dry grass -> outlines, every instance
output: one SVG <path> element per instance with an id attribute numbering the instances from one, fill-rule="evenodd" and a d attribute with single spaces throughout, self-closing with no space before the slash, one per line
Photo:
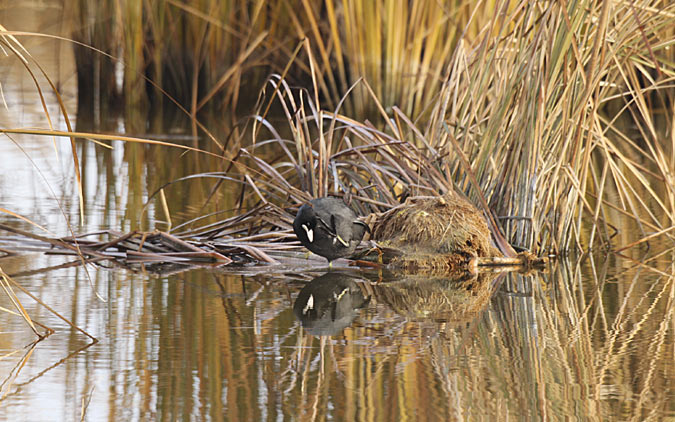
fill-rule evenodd
<path id="1" fill-rule="evenodd" d="M 285 113 L 287 126 L 270 129 L 263 106 L 257 119 L 265 128 L 255 129 L 252 144 L 242 150 L 239 162 L 257 170 L 251 193 L 262 201 L 296 202 L 331 193 L 352 197 L 362 213 L 381 212 L 410 195 L 438 195 L 452 189 L 463 191 L 490 216 L 492 212 L 501 223 L 510 242 L 530 249 L 563 252 L 578 249 L 617 247 L 614 230 L 626 219 L 647 237 L 655 233 L 672 238 L 671 228 L 675 222 L 673 170 L 675 166 L 672 129 L 673 75 L 671 35 L 675 17 L 673 6 L 655 7 L 647 2 L 639 4 L 583 2 L 571 5 L 560 3 L 498 3 L 504 13 L 486 23 L 475 43 L 461 37 L 448 64 L 444 82 L 425 118 L 414 122 L 395 106 L 389 114 L 366 79 L 356 83 L 368 92 L 380 113 L 378 122 L 358 121 L 344 115 L 341 106 L 355 91 L 349 91 L 335 110 L 322 107 L 316 93 L 291 90 L 285 81 L 273 77 L 269 82 Z M 255 151 L 271 142 L 277 143 L 278 158 L 263 161 Z M 321 67 L 310 60 L 311 69 Z"/>
<path id="2" fill-rule="evenodd" d="M 175 0 L 146 1 L 110 0 L 93 3 L 79 0 L 66 1 L 67 16 L 73 16 L 74 39 L 120 59 L 124 64 L 124 86 L 115 85 L 111 65 L 97 53 L 86 49 L 77 49 L 78 66 L 92 71 L 83 73 L 83 81 L 103 98 L 125 98 L 126 104 L 136 104 L 159 98 L 153 90 L 145 90 L 146 77 L 153 81 L 156 87 L 180 101 L 194 115 L 207 104 L 214 103 L 235 107 L 241 100 L 246 105 L 247 88 L 259 86 L 270 72 L 280 73 L 298 41 L 307 39 L 312 47 L 294 65 L 290 73 L 295 81 L 302 83 L 315 76 L 318 90 L 331 107 L 335 107 L 349 87 L 361 78 L 367 79 L 375 89 L 376 95 L 386 107 L 397 105 L 408 114 L 417 115 L 426 108 L 442 86 L 448 61 L 460 36 L 476 36 L 481 22 L 486 22 L 494 11 L 492 0 L 478 10 L 468 1 L 444 5 L 434 1 L 414 2 L 409 5 L 390 1 L 328 1 L 324 3 L 250 0 L 246 2 L 205 0 L 186 2 Z M 367 89 L 358 88 L 345 104 L 350 114 L 362 115 L 373 110 L 374 104 Z M 312 66 L 306 62 L 309 57 L 315 58 Z"/>
<path id="3" fill-rule="evenodd" d="M 636 242 L 615 229 L 627 221 L 639 229 L 643 238 L 672 237 L 675 218 L 673 115 L 673 42 L 674 6 L 657 2 L 499 2 L 477 5 L 466 2 L 448 10 L 431 1 L 396 9 L 388 2 L 343 4 L 328 2 L 319 10 L 307 1 L 297 10 L 284 3 L 225 3 L 206 0 L 188 5 L 175 1 L 148 3 L 109 2 L 78 9 L 84 22 L 110 8 L 113 13 L 113 25 L 77 27 L 76 38 L 95 45 L 103 30 L 114 33 L 93 54 L 124 51 L 125 90 L 143 93 L 134 87 L 148 79 L 178 100 L 184 97 L 169 89 L 167 73 L 178 74 L 176 86 L 189 91 L 185 112 L 193 116 L 216 96 L 236 104 L 243 76 L 253 68 L 277 69 L 254 119 L 252 132 L 238 129 L 240 149 L 230 146 L 226 177 L 249 186 L 239 205 L 248 207 L 270 203 L 285 209 L 314 197 L 332 193 L 346 196 L 362 213 L 381 212 L 413 195 L 440 195 L 450 190 L 463 191 L 485 213 L 494 234 L 500 226 L 510 243 L 538 251 L 566 252 L 575 249 L 623 247 Z M 276 125 L 267 120 L 273 99 L 282 110 L 288 127 Z M 288 80 L 303 82 L 303 73 L 311 90 L 291 89 Z M 5 47 L 20 56 L 10 35 L 2 37 Z M 195 55 L 187 60 L 172 60 L 170 55 L 190 51 Z M 228 144 L 217 140 L 201 127 L 222 149 Z M 179 73 L 181 63 L 193 69 Z"/>
<path id="4" fill-rule="evenodd" d="M 451 191 L 463 192 L 486 216 L 494 234 L 538 253 L 598 249 L 628 252 L 656 240 L 671 246 L 675 232 L 675 56 L 675 5 L 656 1 L 614 2 L 463 2 L 453 10 L 441 9 L 437 2 L 414 2 L 408 8 L 393 9 L 387 2 L 326 3 L 320 11 L 307 1 L 294 11 L 286 3 L 201 1 L 189 5 L 173 0 L 165 2 L 113 2 L 114 38 L 99 41 L 85 26 L 76 38 L 95 47 L 93 58 L 105 53 L 124 57 L 124 100 L 129 104 L 145 103 L 148 92 L 141 88 L 147 77 L 182 104 L 198 128 L 197 112 L 209 104 L 240 105 L 245 80 L 264 80 L 268 70 L 278 71 L 266 84 L 255 114 L 234 144 L 211 138 L 227 159 L 216 154 L 227 171 L 191 175 L 239 184 L 238 201 L 234 216 L 199 215 L 171 230 L 178 238 L 217 246 L 245 259 L 269 262 L 297 250 L 290 226 L 297 205 L 311 198 L 331 194 L 344 197 L 362 215 L 385 212 L 414 196 L 439 196 Z M 532 283 L 532 279 L 513 277 L 508 287 L 526 285 L 534 295 L 522 299 L 504 297 L 503 314 L 485 313 L 485 327 L 468 341 L 449 329 L 431 341 L 432 363 L 447 397 L 451 395 L 464 410 L 475 401 L 475 390 L 457 383 L 457 350 L 487 350 L 488 366 L 462 366 L 464 379 L 487 380 L 493 391 L 504 392 L 498 401 L 485 395 L 484 406 L 498 415 L 505 407 L 515 416 L 526 412 L 530 403 L 572 415 L 581 412 L 601 420 L 610 412 L 611 386 L 634 386 L 624 412 L 633 420 L 647 420 L 670 410 L 667 381 L 673 378 L 673 268 L 640 257 L 631 259 L 640 269 L 661 275 L 644 284 L 639 270 L 618 294 L 592 259 L 589 264 L 596 279 L 583 278 L 580 268 L 557 267 L 550 283 Z M 443 304 L 466 304 L 446 320 L 464 323 L 484 308 L 492 290 L 481 291 L 478 298 L 432 296 L 411 281 L 401 294 L 380 291 L 380 300 L 404 315 L 436 308 Z M 386 365 L 397 366 L 398 354 L 369 367 L 374 349 L 400 348 L 398 326 L 384 324 L 379 340 L 355 353 L 335 354 L 337 363 L 350 369 L 345 378 L 366 386 L 377 381 Z M 26 133 L 78 142 L 76 138 L 159 143 L 155 141 L 101 134 L 54 131 L 45 106 L 45 129 L 2 128 L 3 134 Z M 0 45 L 34 74 L 41 70 L 7 31 L 0 36 Z M 578 385 L 581 399 L 571 401 L 567 391 L 537 391 L 529 402 L 510 399 L 531 394 L 530 385 Z M 27 324 L 32 324 L 13 290 L 19 287 L 4 274 L 0 274 L 3 290 Z M 292 388 L 291 369 L 271 385 Z M 271 107 L 281 108 L 285 127 L 270 118 Z M 309 363 L 313 349 L 299 346 L 297 354 Z M 131 240 L 149 249 L 148 236 L 136 235 Z M 639 360 L 626 348 L 645 345 Z M 428 379 L 422 378 L 416 391 L 428 394 Z M 81 8 L 88 18 L 106 10 Z M 660 256 L 672 262 L 672 249 Z M 401 376 L 406 389 L 415 384 Z M 99 250 L 106 242 L 92 242 Z"/>

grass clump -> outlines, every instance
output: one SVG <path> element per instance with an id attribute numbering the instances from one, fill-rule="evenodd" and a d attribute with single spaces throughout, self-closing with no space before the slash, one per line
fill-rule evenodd
<path id="1" fill-rule="evenodd" d="M 196 112 L 218 92 L 236 97 L 239 87 L 225 84 L 255 66 L 252 57 L 267 57 L 271 68 L 283 70 L 269 78 L 248 130 L 237 126 L 232 134 L 239 142 L 217 143 L 224 150 L 225 171 L 204 173 L 208 177 L 240 184 L 238 211 L 267 206 L 279 220 L 273 223 L 261 217 L 244 228 L 215 230 L 226 239 L 277 231 L 279 239 L 288 239 L 287 224 L 299 203 L 328 194 L 343 196 L 363 215 L 384 212 L 414 196 L 438 196 L 461 191 L 483 213 L 501 251 L 510 243 L 538 252 L 559 252 L 600 247 L 621 249 L 660 236 L 672 240 L 675 211 L 673 124 L 674 63 L 672 50 L 675 6 L 658 2 L 495 2 L 487 10 L 484 4 L 463 3 L 455 9 L 442 9 L 434 2 L 423 2 L 398 10 L 385 1 L 370 4 L 328 2 L 320 10 L 303 1 L 302 9 L 291 10 L 286 3 L 217 4 L 209 1 L 189 6 L 175 1 L 148 3 L 126 10 L 126 2 L 116 3 L 118 16 L 155 16 L 141 22 L 152 27 L 153 42 L 137 39 L 140 51 L 127 47 L 124 56 L 142 51 L 155 58 L 154 67 L 167 63 L 158 45 L 178 45 L 170 51 L 195 51 L 188 113 L 202 130 Z M 209 61 L 205 52 L 225 51 L 239 58 L 222 64 L 223 73 L 212 84 L 198 76 Z M 166 79 L 126 59 L 124 86 L 134 86 L 130 75 L 142 75 L 161 87 Z M 114 30 L 125 42 L 148 35 L 129 25 L 128 31 Z M 284 123 L 279 124 L 270 117 L 271 106 L 280 108 Z M 207 232 L 209 228 L 187 229 L 181 225 L 184 235 Z M 237 49 L 228 48 L 224 40 L 242 40 Z M 291 87 L 292 80 L 312 89 Z M 412 59 L 411 70 L 402 65 Z M 379 44 L 380 55 L 371 54 Z"/>
<path id="2" fill-rule="evenodd" d="M 564 252 L 576 249 L 620 247 L 630 236 L 645 237 L 654 233 L 671 237 L 667 229 L 675 223 L 672 132 L 673 76 L 671 34 L 675 18 L 673 6 L 648 3 L 579 3 L 499 2 L 499 12 L 483 26 L 476 41 L 461 37 L 446 65 L 442 87 L 422 117 L 414 121 L 396 106 L 388 112 L 366 79 L 357 84 L 367 90 L 380 113 L 378 120 L 358 121 L 347 116 L 340 107 L 333 110 L 320 107 L 317 93 L 295 92 L 274 78 L 271 83 L 284 111 L 290 136 L 284 139 L 280 126 L 269 135 L 280 146 L 278 158 L 264 163 L 254 157 L 256 144 L 246 148 L 246 163 L 269 177 L 257 178 L 255 184 L 283 203 L 289 196 L 301 200 L 331 192 L 354 198 L 363 213 L 384 211 L 412 195 L 441 195 L 452 190 L 463 191 L 484 212 L 493 228 L 501 226 L 510 243 L 538 251 Z M 255 132 L 256 142 L 266 139 L 267 131 Z M 621 225 L 631 226 L 631 233 L 616 232 Z M 299 195 L 297 188 L 311 195 Z"/>
<path id="3" fill-rule="evenodd" d="M 406 202 L 376 217 L 372 236 L 384 250 L 393 249 L 397 255 L 391 261 L 391 266 L 407 268 L 447 268 L 460 267 L 463 262 L 476 257 L 502 256 L 500 252 L 492 246 L 490 231 L 481 213 L 467 201 L 451 192 L 440 197 L 425 197 L 409 198 Z M 449 264 L 448 259 L 452 260 L 456 265 Z"/>

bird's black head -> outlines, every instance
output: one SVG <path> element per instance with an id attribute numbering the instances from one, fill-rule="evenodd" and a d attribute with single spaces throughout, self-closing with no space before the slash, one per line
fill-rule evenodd
<path id="1" fill-rule="evenodd" d="M 303 244 L 307 241 L 312 244 L 317 224 L 317 218 L 316 213 L 312 205 L 308 203 L 301 206 L 293 223 L 294 231 L 296 235 L 301 241 Z"/>

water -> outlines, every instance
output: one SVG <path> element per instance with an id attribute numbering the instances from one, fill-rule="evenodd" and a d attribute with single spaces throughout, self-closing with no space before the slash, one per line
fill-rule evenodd
<path id="1" fill-rule="evenodd" d="M 435 279 L 381 280 L 377 274 L 341 268 L 327 272 L 313 261 L 297 267 L 250 268 L 236 272 L 213 268 L 168 268 L 159 275 L 142 266 L 123 268 L 111 263 L 83 268 L 71 257 L 30 252 L 0 258 L 0 265 L 15 281 L 99 341 L 95 342 L 38 303 L 14 289 L 31 318 L 55 331 L 40 342 L 20 317 L 0 309 L 0 421 L 84 420 L 347 420 L 410 421 L 483 420 L 675 420 L 673 315 L 675 292 L 672 245 L 653 243 L 650 250 L 634 248 L 622 256 L 591 256 L 555 263 L 544 273 L 491 275 L 478 279 L 441 280 Z M 167 228 L 165 214 L 149 196 L 166 181 L 214 168 L 213 161 L 167 149 L 114 143 L 112 151 L 80 141 L 77 148 L 83 163 L 85 221 L 79 225 L 78 198 L 68 141 L 28 136 L 15 136 L 25 153 L 5 137 L 1 143 L 0 206 L 33 220 L 57 235 L 69 234 L 66 218 L 77 233 L 112 228 L 121 230 Z M 1 83 L 10 109 L 0 111 L 2 127 L 44 126 L 44 115 L 24 71 L 4 58 Z M 77 127 L 137 134 L 150 127 L 156 136 L 190 140 L 190 131 L 177 119 L 161 116 L 107 116 L 98 123 L 81 120 L 72 112 Z M 167 188 L 169 208 L 176 223 L 197 214 L 210 191 L 210 182 L 197 180 Z M 67 50 L 55 60 L 53 44 L 27 40 L 34 55 L 41 53 L 47 71 L 58 75 L 67 105 L 76 111 L 73 70 Z M 303 301 L 310 290 L 318 310 L 320 297 L 326 299 L 313 321 L 303 315 Z M 36 227 L 3 213 L 0 222 L 36 232 Z M 210 206 L 226 209 L 231 198 L 221 189 Z M 14 309 L 6 293 L 0 291 L 0 307 Z M 10 245 L 6 233 L 0 231 L 0 248 Z M 55 118 L 55 127 L 65 129 L 62 119 Z"/>
<path id="2" fill-rule="evenodd" d="M 95 343 L 22 295 L 22 302 L 34 319 L 57 331 L 37 344 L 22 319 L 3 312 L 0 339 L 0 372 L 3 376 L 0 414 L 4 420 L 72 420 L 80 417 L 84 401 L 87 420 L 354 420 L 476 420 L 492 418 L 526 420 L 645 420 L 653 413 L 656 420 L 673 417 L 672 364 L 672 279 L 631 269 L 611 273 L 599 284 L 580 274 L 591 272 L 590 259 L 575 269 L 556 264 L 549 274 L 526 276 L 512 274 L 496 281 L 496 292 L 485 300 L 465 283 L 434 281 L 434 285 L 414 290 L 429 293 L 418 298 L 411 290 L 394 293 L 392 283 L 372 284 L 374 275 L 332 270 L 331 278 L 352 280 L 370 300 L 352 300 L 347 305 L 329 306 L 323 320 L 337 320 L 338 329 L 330 336 L 314 336 L 321 330 L 298 320 L 292 308 L 300 290 L 310 281 L 325 276 L 322 272 L 276 273 L 273 269 L 258 275 L 239 275 L 211 269 L 194 269 L 163 276 L 115 268 L 90 270 L 93 285 L 108 302 L 97 299 L 81 268 L 58 269 L 24 276 L 17 274 L 14 279 L 100 341 Z M 39 256 L 4 258 L 0 264 L 9 273 L 56 265 L 70 259 Z M 438 284 L 454 305 L 446 309 L 437 306 L 428 318 L 418 315 Z M 411 310 L 401 303 L 414 303 Z M 623 288 L 633 291 L 617 295 Z"/>

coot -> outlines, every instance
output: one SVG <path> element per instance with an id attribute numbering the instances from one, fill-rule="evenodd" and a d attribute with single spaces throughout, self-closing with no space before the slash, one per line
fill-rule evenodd
<path id="1" fill-rule="evenodd" d="M 323 197 L 311 201 L 301 206 L 297 214 L 293 224 L 294 231 L 303 246 L 315 253 L 326 258 L 330 264 L 335 259 L 351 255 L 359 244 L 366 231 L 371 231 L 366 224 L 357 220 L 356 213 L 340 199 L 332 197 Z"/>

